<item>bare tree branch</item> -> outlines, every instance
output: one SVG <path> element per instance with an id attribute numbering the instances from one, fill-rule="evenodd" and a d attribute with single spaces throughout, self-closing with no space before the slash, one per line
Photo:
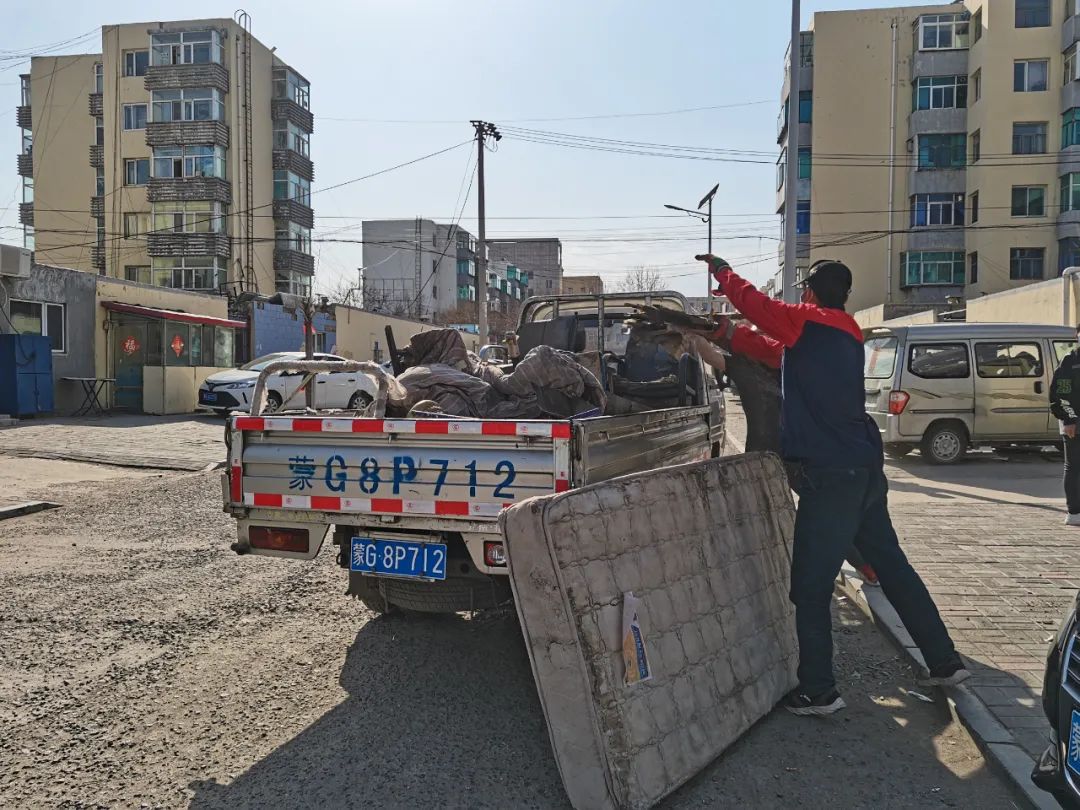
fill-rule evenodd
<path id="1" fill-rule="evenodd" d="M 657 268 L 644 266 L 639 266 L 628 270 L 625 277 L 618 285 L 618 291 L 623 292 L 652 292 L 665 289 L 665 281 Z"/>

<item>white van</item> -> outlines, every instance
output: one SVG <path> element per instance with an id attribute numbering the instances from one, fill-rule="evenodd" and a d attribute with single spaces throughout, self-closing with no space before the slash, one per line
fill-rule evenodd
<path id="1" fill-rule="evenodd" d="M 1062 358 L 1076 346 L 1076 332 L 1072 327 L 1037 324 L 944 323 L 864 329 L 866 409 L 879 427 L 887 455 L 900 458 L 918 447 L 926 460 L 940 465 L 960 461 L 970 446 L 1045 445 L 1060 442 L 1058 423 L 1049 411 L 1050 380 Z"/>

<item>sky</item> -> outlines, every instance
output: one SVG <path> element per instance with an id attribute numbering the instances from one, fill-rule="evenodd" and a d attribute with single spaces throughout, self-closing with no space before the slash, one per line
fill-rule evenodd
<path id="1" fill-rule="evenodd" d="M 421 216 L 476 230 L 475 150 L 470 119 L 491 120 L 505 135 L 485 160 L 488 238 L 556 236 L 562 240 L 567 274 L 599 274 L 613 287 L 631 267 L 654 266 L 672 288 L 689 295 L 705 295 L 705 274 L 692 258 L 706 247 L 706 224 L 663 208 L 666 203 L 692 208 L 714 184 L 720 184 L 713 210 L 714 250 L 759 284 L 775 273 L 780 223 L 775 211 L 776 127 L 791 12 L 787 0 L 681 0 L 676 4 L 625 0 L 405 0 L 284 3 L 247 1 L 254 35 L 310 80 L 315 129 L 313 137 L 316 289 L 333 289 L 342 278 L 355 282 L 362 261 L 361 220 Z M 196 0 L 180 3 L 116 0 L 86 3 L 38 1 L 8 15 L 0 33 L 0 119 L 0 154 L 11 172 L 0 185 L 0 241 L 22 244 L 17 222 L 19 188 L 14 159 L 20 148 L 13 110 L 19 102 L 18 76 L 30 63 L 5 61 L 4 55 L 88 33 L 104 24 L 230 16 L 234 7 Z M 691 152 L 698 160 L 569 147 L 565 135 L 738 151 L 734 154 Z M 801 4 L 804 30 L 815 11 L 888 6 L 896 3 L 807 0 Z M 444 153 L 368 179 L 356 179 L 460 144 Z M 99 51 L 100 35 L 65 52 Z"/>

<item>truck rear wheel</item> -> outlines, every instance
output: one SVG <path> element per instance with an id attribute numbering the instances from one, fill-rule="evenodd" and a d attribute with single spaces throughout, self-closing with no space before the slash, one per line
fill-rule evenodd
<path id="1" fill-rule="evenodd" d="M 508 579 L 501 577 L 450 578 L 440 582 L 426 582 L 372 577 L 350 571 L 349 594 L 355 596 L 375 613 L 384 613 L 393 608 L 424 613 L 450 613 L 490 609 L 502 604 L 512 597 Z"/>

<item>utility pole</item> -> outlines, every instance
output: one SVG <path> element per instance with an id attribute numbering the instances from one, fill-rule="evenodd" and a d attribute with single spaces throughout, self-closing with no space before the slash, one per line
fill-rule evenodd
<path id="1" fill-rule="evenodd" d="M 798 196 L 797 192 L 798 174 L 800 73 L 801 69 L 801 21 L 800 0 L 791 0 L 791 36 L 789 48 L 789 91 L 786 103 L 787 125 L 787 136 L 785 177 L 784 262 L 782 270 L 782 297 L 785 302 L 796 303 L 796 291 L 793 286 L 796 281 Z"/>
<path id="2" fill-rule="evenodd" d="M 484 156 L 486 137 L 491 136 L 497 141 L 502 138 L 494 124 L 476 120 L 469 122 L 474 126 L 477 145 L 478 199 L 478 221 L 477 296 L 479 341 L 481 346 L 488 342 L 487 286 L 488 284 L 485 200 Z"/>

